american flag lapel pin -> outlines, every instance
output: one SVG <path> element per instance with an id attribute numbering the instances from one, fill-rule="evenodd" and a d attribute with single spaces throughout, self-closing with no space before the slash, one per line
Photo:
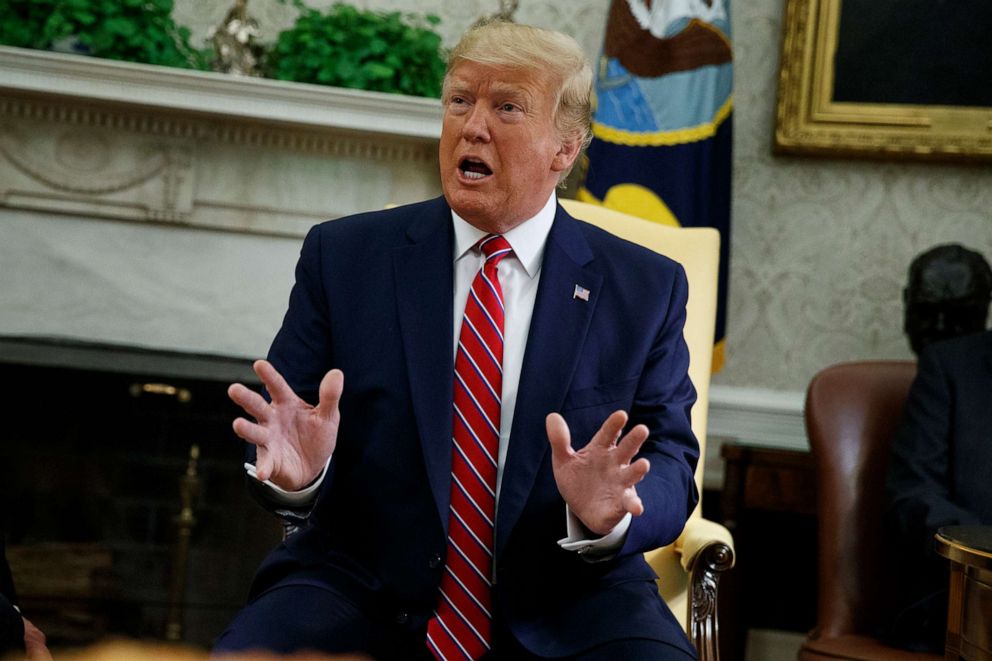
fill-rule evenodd
<path id="1" fill-rule="evenodd" d="M 577 284 L 576 283 L 573 293 L 573 299 L 578 299 L 587 302 L 589 302 L 590 290 Z"/>

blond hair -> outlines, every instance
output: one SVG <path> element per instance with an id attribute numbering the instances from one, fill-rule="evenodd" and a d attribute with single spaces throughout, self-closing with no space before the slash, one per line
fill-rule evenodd
<path id="1" fill-rule="evenodd" d="M 468 61 L 495 67 L 530 70 L 550 75 L 556 84 L 554 110 L 554 122 L 559 139 L 566 140 L 574 136 L 581 141 L 581 148 L 586 147 L 591 139 L 591 98 L 592 70 L 577 42 L 570 36 L 551 30 L 499 20 L 492 20 L 473 27 L 466 33 L 450 53 L 444 83 L 442 98 L 447 102 L 450 75 L 459 62 Z"/>

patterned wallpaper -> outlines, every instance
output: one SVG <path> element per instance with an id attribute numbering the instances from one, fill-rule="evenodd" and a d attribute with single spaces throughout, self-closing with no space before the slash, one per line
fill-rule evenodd
<path id="1" fill-rule="evenodd" d="M 960 242 L 992 258 L 992 167 L 896 163 L 772 156 L 771 149 L 779 48 L 784 0 L 738 0 L 732 4 L 735 51 L 735 166 L 730 301 L 726 368 L 714 378 L 715 384 L 801 392 L 815 372 L 833 362 L 870 358 L 907 358 L 911 356 L 901 331 L 901 291 L 911 257 L 938 243 Z M 575 36 L 592 58 L 598 53 L 609 0 L 520 0 L 517 20 L 560 29 Z M 355 5 L 376 9 L 437 13 L 443 18 L 441 30 L 449 46 L 478 17 L 498 10 L 499 0 L 356 0 Z M 201 38 L 209 26 L 220 21 L 230 4 L 222 1 L 176 0 L 176 18 Z M 266 39 L 291 22 L 294 10 L 273 0 L 250 0 L 248 9 L 261 21 Z M 329 0 L 308 0 L 314 6 L 331 4 Z"/>
<path id="2" fill-rule="evenodd" d="M 771 154 L 778 63 L 784 0 L 748 0 L 735 2 L 733 21 L 735 44 L 735 142 L 733 228 L 727 365 L 714 383 L 786 390 L 803 390 L 814 373 L 826 365 L 845 360 L 912 357 L 902 332 L 901 292 L 911 257 L 938 243 L 958 242 L 977 250 L 992 261 L 992 167 L 780 157 Z"/>

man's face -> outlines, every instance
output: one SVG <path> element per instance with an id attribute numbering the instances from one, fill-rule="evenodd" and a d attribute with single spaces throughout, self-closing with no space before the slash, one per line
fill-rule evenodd
<path id="1" fill-rule="evenodd" d="M 439 151 L 441 182 L 446 199 L 456 213 L 477 228 L 493 233 L 504 233 L 536 214 L 543 206 L 557 184 L 560 173 L 570 167 L 578 153 L 579 141 L 576 137 L 563 141 L 557 134 L 554 124 L 554 84 L 550 77 L 537 72 L 493 67 L 465 60 L 450 71 L 444 103 L 444 118 Z"/>

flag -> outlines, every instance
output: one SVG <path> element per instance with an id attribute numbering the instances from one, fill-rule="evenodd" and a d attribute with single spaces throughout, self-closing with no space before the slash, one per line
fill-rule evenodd
<path id="1" fill-rule="evenodd" d="M 586 176 L 577 198 L 655 221 L 682 227 L 707 226 L 720 230 L 721 238 L 716 329 L 713 370 L 718 371 L 723 364 L 730 239 L 730 224 L 733 82 L 729 0 L 612 0 L 595 85 L 593 138 L 586 155 Z"/>

